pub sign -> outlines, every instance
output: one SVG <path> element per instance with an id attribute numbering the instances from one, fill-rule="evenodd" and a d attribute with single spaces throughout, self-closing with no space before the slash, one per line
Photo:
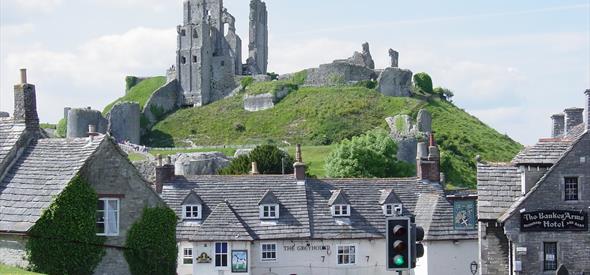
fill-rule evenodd
<path id="1" fill-rule="evenodd" d="M 588 231 L 588 213 L 584 211 L 553 210 L 541 210 L 539 211 L 524 212 L 520 214 L 521 220 L 520 227 L 521 231 Z"/>

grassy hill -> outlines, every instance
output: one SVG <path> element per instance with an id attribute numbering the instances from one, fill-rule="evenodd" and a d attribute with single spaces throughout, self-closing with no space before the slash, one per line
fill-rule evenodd
<path id="1" fill-rule="evenodd" d="M 483 159 L 491 161 L 508 161 L 523 147 L 506 136 L 499 133 L 472 116 L 448 102 L 436 99 L 428 102 L 412 98 L 402 98 L 386 97 L 371 89 L 360 87 L 341 86 L 343 87 L 304 87 L 290 94 L 272 109 L 256 112 L 243 111 L 242 95 L 218 101 L 203 107 L 182 109 L 161 120 L 144 139 L 148 145 L 161 147 L 168 146 L 185 146 L 191 143 L 199 145 L 281 143 L 286 141 L 292 144 L 299 143 L 306 145 L 329 145 L 376 128 L 388 129 L 384 118 L 398 114 L 409 114 L 415 117 L 419 109 L 426 108 L 433 114 L 433 125 L 441 149 L 443 170 L 447 177 L 447 181 L 456 186 L 475 187 L 475 155 L 481 155 Z"/>
<path id="2" fill-rule="evenodd" d="M 135 102 L 139 103 L 141 110 L 149 98 L 153 93 L 156 90 L 162 86 L 166 83 L 166 77 L 162 76 L 158 76 L 156 77 L 151 77 L 143 80 L 139 82 L 128 90 L 124 96 L 116 100 L 108 105 L 104 108 L 103 113 L 104 114 L 108 113 L 115 104 L 121 102 Z"/>

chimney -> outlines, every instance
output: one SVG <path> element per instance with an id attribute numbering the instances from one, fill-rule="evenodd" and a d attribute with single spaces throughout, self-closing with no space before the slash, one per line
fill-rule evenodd
<path id="1" fill-rule="evenodd" d="M 306 166 L 302 159 L 301 146 L 302 145 L 298 144 L 296 146 L 296 157 L 294 165 L 293 163 L 294 171 L 294 175 L 296 179 L 298 185 L 305 185 L 306 177 Z"/>
<path id="2" fill-rule="evenodd" d="M 171 181 L 175 179 L 174 165 L 171 163 L 171 159 L 169 155 L 167 158 L 167 163 L 163 165 L 162 164 L 162 156 L 158 154 L 157 159 L 156 175 L 155 184 L 156 193 L 161 194 L 163 189 L 163 185 L 167 182 Z"/>
<path id="3" fill-rule="evenodd" d="M 422 142 L 418 143 L 417 148 L 417 161 L 416 165 L 417 173 L 417 178 L 421 180 L 429 182 L 434 183 L 434 182 L 441 183 L 440 162 L 440 156 L 439 149 L 436 143 L 433 132 L 429 136 L 429 143 L 428 150 L 426 150 L 426 144 Z"/>
<path id="4" fill-rule="evenodd" d="M 257 167 L 257 163 L 256 162 L 252 162 L 251 165 L 251 170 L 250 174 L 252 175 L 256 175 L 260 174 Z"/>
<path id="5" fill-rule="evenodd" d="M 586 113 L 586 130 L 589 131 L 590 131 L 590 89 L 587 89 L 585 92 L 586 98 L 587 96 Z"/>
<path id="6" fill-rule="evenodd" d="M 582 108 L 569 108 L 564 110 L 566 114 L 566 133 L 570 133 L 571 129 L 583 123 L 583 115 L 584 109 Z"/>
<path id="7" fill-rule="evenodd" d="M 27 83 L 26 69 L 20 69 L 21 79 L 21 83 L 14 86 L 14 115 L 13 115 L 15 122 L 25 123 L 27 130 L 35 131 L 39 131 L 39 120 L 37 112 L 36 103 L 36 97 L 35 86 Z"/>
<path id="8" fill-rule="evenodd" d="M 563 114 L 555 114 L 551 116 L 552 122 L 552 138 L 556 138 L 564 135 L 565 133 L 565 115 Z"/>

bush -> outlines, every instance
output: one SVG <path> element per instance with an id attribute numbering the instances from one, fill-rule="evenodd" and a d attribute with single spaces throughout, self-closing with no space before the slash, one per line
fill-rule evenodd
<path id="1" fill-rule="evenodd" d="M 326 172 L 329 177 L 343 178 L 346 177 L 381 177 L 400 177 L 411 176 L 414 170 L 411 165 L 398 161 L 396 157 L 397 147 L 395 143 L 384 130 L 374 130 L 366 133 L 365 135 L 354 137 L 350 140 L 344 140 L 328 155 L 326 162 Z"/>
<path id="2" fill-rule="evenodd" d="M 267 72 L 267 76 L 269 76 L 271 80 L 278 80 L 279 75 L 277 73 L 271 72 Z"/>
<path id="3" fill-rule="evenodd" d="M 414 84 L 416 91 L 417 92 L 425 94 L 432 94 L 433 92 L 433 86 L 431 77 L 426 73 L 422 72 L 414 75 L 413 80 L 414 80 Z"/>
<path id="4" fill-rule="evenodd" d="M 295 72 L 291 78 L 291 82 L 297 85 L 303 85 L 305 82 L 307 78 L 308 74 L 307 70 L 303 70 L 301 71 L 296 73 Z"/>
<path id="5" fill-rule="evenodd" d="M 98 200 L 97 194 L 81 177 L 76 176 L 43 214 L 30 231 L 30 237 L 26 246 L 28 260 L 30 264 L 30 269 L 36 272 L 53 275 L 54 274 L 92 274 L 104 254 L 103 246 L 105 238 L 96 235 L 96 215 Z"/>
<path id="6" fill-rule="evenodd" d="M 359 87 L 364 87 L 370 89 L 375 89 L 377 86 L 377 81 L 373 80 L 363 80 L 354 84 L 354 86 Z"/>
<path id="7" fill-rule="evenodd" d="M 135 275 L 151 274 L 172 275 L 176 275 L 177 257 L 176 230 L 177 219 L 174 211 L 166 207 L 158 207 L 154 208 L 145 208 L 140 219 L 135 222 L 130 228 L 125 245 L 128 248 L 124 251 L 124 255 L 129 265 L 131 273 Z"/>
<path id="8" fill-rule="evenodd" d="M 251 76 L 247 76 L 243 78 L 242 78 L 240 82 L 241 83 L 242 89 L 244 89 L 249 86 L 255 81 L 253 77 Z"/>
<path id="9" fill-rule="evenodd" d="M 56 136 L 63 138 L 65 138 L 67 134 L 67 120 L 66 118 L 62 118 L 58 123 L 56 127 Z"/>
<path id="10" fill-rule="evenodd" d="M 452 102 L 452 97 L 453 99 L 454 94 L 452 91 L 446 88 L 440 87 L 436 87 L 433 91 L 434 94 L 438 96 L 442 99 L 447 101 Z"/>
<path id="11" fill-rule="evenodd" d="M 125 78 L 126 86 L 126 92 L 128 91 L 135 86 L 140 82 L 140 79 L 134 76 L 128 76 Z"/>
<path id="12" fill-rule="evenodd" d="M 257 147 L 248 155 L 242 155 L 232 161 L 229 166 L 219 171 L 219 173 L 226 175 L 241 175 L 251 173 L 251 163 L 256 161 L 258 170 L 262 174 L 282 174 L 283 167 L 286 173 L 293 173 L 293 165 L 294 161 L 292 157 L 285 152 L 281 150 L 276 146 L 272 145 L 262 145 Z"/>

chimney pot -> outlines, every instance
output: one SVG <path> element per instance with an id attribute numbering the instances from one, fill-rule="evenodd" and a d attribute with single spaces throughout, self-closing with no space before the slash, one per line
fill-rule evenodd
<path id="1" fill-rule="evenodd" d="M 552 122 L 552 138 L 556 138 L 565 134 L 565 115 L 563 114 L 555 114 L 551 116 Z"/>
<path id="2" fill-rule="evenodd" d="M 166 164 L 168 165 L 172 165 L 172 161 L 171 156 L 167 156 L 166 160 Z"/>
<path id="3" fill-rule="evenodd" d="M 570 108 L 563 110 L 566 114 L 566 134 L 570 132 L 573 128 L 583 123 L 583 115 L 584 109 L 582 108 L 577 108 L 573 107 L 575 108 Z"/>
<path id="4" fill-rule="evenodd" d="M 26 68 L 22 68 L 21 70 L 20 68 L 20 78 L 21 84 L 27 84 L 27 70 Z"/>
<path id="5" fill-rule="evenodd" d="M 158 154 L 156 158 L 157 158 L 158 167 L 161 167 L 163 165 L 162 160 L 162 155 L 160 154 Z"/>
<path id="6" fill-rule="evenodd" d="M 257 164 L 256 162 L 252 162 L 251 166 L 252 164 L 252 168 L 251 173 L 253 175 L 258 175 L 259 173 L 259 172 L 257 168 Z"/>
<path id="7" fill-rule="evenodd" d="M 295 161 L 297 162 L 301 162 L 301 163 L 303 162 L 302 157 L 301 144 L 296 144 L 296 157 Z"/>

